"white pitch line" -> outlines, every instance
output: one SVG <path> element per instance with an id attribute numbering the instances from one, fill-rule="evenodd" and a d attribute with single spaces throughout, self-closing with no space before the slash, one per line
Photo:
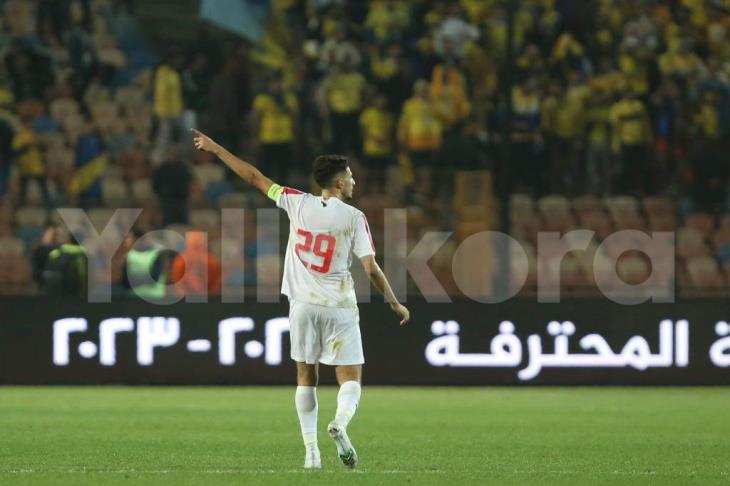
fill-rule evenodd
<path id="1" fill-rule="evenodd" d="M 77 473 L 126 474 L 132 474 L 136 473 L 145 474 L 169 474 L 179 472 L 205 474 L 310 474 L 313 472 L 324 473 L 338 473 L 343 471 L 340 469 L 333 469 L 313 471 L 302 469 L 280 470 L 259 470 L 225 469 L 217 470 L 217 469 L 193 471 L 189 470 L 155 469 L 144 470 L 136 469 L 96 469 L 84 468 L 82 469 L 43 470 L 29 469 L 13 469 L 1 471 L 0 472 L 8 474 L 60 473 L 77 474 Z M 346 472 L 350 474 L 441 474 L 446 472 L 441 470 L 424 470 L 420 471 L 410 470 L 371 470 L 358 469 Z"/>

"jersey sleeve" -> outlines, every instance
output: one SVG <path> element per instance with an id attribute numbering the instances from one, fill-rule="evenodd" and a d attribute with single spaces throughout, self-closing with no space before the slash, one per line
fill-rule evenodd
<path id="1" fill-rule="evenodd" d="M 364 214 L 362 213 L 356 215 L 354 232 L 353 253 L 358 259 L 368 255 L 375 255 L 375 248 L 367 220 Z"/>
<path id="2" fill-rule="evenodd" d="M 277 207 L 289 212 L 292 208 L 301 203 L 302 200 L 305 193 L 301 191 L 292 188 L 281 186 L 277 184 L 272 184 L 268 191 L 267 196 L 276 203 Z"/>

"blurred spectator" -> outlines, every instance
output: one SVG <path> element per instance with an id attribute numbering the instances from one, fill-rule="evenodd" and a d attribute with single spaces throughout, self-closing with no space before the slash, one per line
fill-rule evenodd
<path id="1" fill-rule="evenodd" d="M 42 98 L 46 90 L 53 82 L 53 77 L 50 60 L 18 40 L 13 42 L 11 48 L 5 55 L 5 63 L 13 90 L 14 96 L 17 101 Z"/>
<path id="2" fill-rule="evenodd" d="M 51 241 L 49 245 L 58 245 L 49 252 L 44 265 L 41 279 L 43 292 L 51 296 L 77 296 L 82 298 L 86 295 L 88 268 L 87 258 L 83 247 L 75 243 L 69 242 L 63 237 L 58 238 L 61 233 L 57 233 L 56 241 Z"/>
<path id="3" fill-rule="evenodd" d="M 41 287 L 43 283 L 43 274 L 49 254 L 55 249 L 59 247 L 66 242 L 66 232 L 56 225 L 48 225 L 43 233 L 41 241 L 34 248 L 31 255 L 32 277 L 35 282 Z"/>
<path id="4" fill-rule="evenodd" d="M 163 223 L 166 227 L 171 224 L 187 224 L 188 220 L 188 201 L 192 180 L 192 175 L 190 170 L 186 164 L 177 160 L 173 160 L 165 163 L 156 168 L 154 172 L 152 184 L 154 191 L 158 196 L 163 217 Z"/>
<path id="5" fill-rule="evenodd" d="M 431 172 L 435 162 L 435 157 L 442 143 L 442 124 L 438 119 L 428 95 L 428 83 L 424 80 L 419 80 L 414 83 L 413 96 L 405 102 L 398 126 L 398 140 L 401 146 L 405 151 L 419 179 L 417 183 L 420 189 L 428 193 L 431 189 Z"/>
<path id="6" fill-rule="evenodd" d="M 355 45 L 346 39 L 346 34 L 344 29 L 340 27 L 334 31 L 333 35 L 327 38 L 320 49 L 320 59 L 319 68 L 323 71 L 328 71 L 333 68 L 345 64 L 349 66 L 353 70 L 359 67 L 362 61 L 360 53 Z"/>
<path id="7" fill-rule="evenodd" d="M 0 201 L 3 200 L 9 189 L 11 164 L 13 159 L 13 147 L 14 133 L 13 128 L 7 116 L 0 112 Z"/>
<path id="8" fill-rule="evenodd" d="M 650 123 L 646 109 L 642 101 L 631 91 L 626 91 L 621 99 L 611 107 L 609 114 L 613 131 L 613 138 L 612 145 L 614 152 L 620 156 L 620 185 L 627 192 L 642 194 L 651 190 L 650 185 L 651 178 L 650 174 L 651 166 L 649 158 L 649 143 L 652 137 Z"/>
<path id="9" fill-rule="evenodd" d="M 443 56 L 449 56 L 453 55 L 460 59 L 464 58 L 467 43 L 478 39 L 479 35 L 479 29 L 475 26 L 469 23 L 464 14 L 462 7 L 457 1 L 448 6 L 449 10 L 448 14 L 440 23 L 434 35 L 434 44 L 436 53 Z"/>
<path id="10" fill-rule="evenodd" d="M 32 118 L 27 115 L 22 118 L 22 124 L 19 130 L 15 135 L 13 140 L 12 147 L 15 154 L 20 176 L 20 187 L 19 204 L 24 205 L 26 201 L 28 186 L 29 182 L 34 181 L 39 185 L 42 193 L 44 204 L 50 207 L 50 198 L 47 186 L 45 164 L 40 149 L 40 145 L 32 126 Z"/>
<path id="11" fill-rule="evenodd" d="M 199 125 L 233 152 L 250 154 L 260 148 L 263 170 L 282 183 L 316 154 L 330 149 L 356 156 L 366 182 L 364 191 L 356 191 L 362 207 L 382 200 L 384 167 L 388 167 L 388 195 L 412 207 L 409 234 L 440 223 L 459 239 L 490 224 L 477 212 L 451 210 L 457 190 L 454 171 L 488 167 L 506 150 L 501 134 L 510 131 L 512 166 L 503 172 L 514 180 L 513 188 L 533 194 L 668 194 L 680 208 L 720 212 L 729 207 L 727 166 L 723 159 L 730 130 L 730 60 L 728 11 L 715 1 L 633 2 L 613 0 L 594 2 L 527 0 L 515 4 L 513 86 L 504 86 L 507 24 L 506 3 L 489 0 L 373 0 L 365 3 L 334 0 L 272 2 L 274 18 L 255 51 L 246 46 L 228 49 L 204 27 L 192 32 L 185 66 L 175 54 L 155 71 L 144 67 L 147 54 L 126 36 L 133 19 L 118 6 L 126 0 L 15 0 L 4 2 L 5 29 L 0 38 L 4 61 L 0 66 L 0 105 L 9 107 L 6 127 L 0 118 L 0 196 L 8 191 L 11 157 L 17 160 L 24 203 L 27 184 L 64 188 L 84 206 L 113 205 L 125 196 L 148 208 L 142 217 L 148 231 L 162 226 L 154 195 L 158 194 L 166 223 L 187 222 L 189 200 L 198 208 L 215 203 L 252 204 L 238 197 L 215 197 L 232 189 L 220 176 L 236 178 L 231 171 L 195 169 L 196 185 L 191 196 L 191 167 L 177 162 L 160 166 L 150 181 L 150 162 L 188 161 L 190 152 L 176 149 L 175 140 L 185 128 Z M 574 224 L 602 228 L 599 233 L 630 226 L 672 229 L 681 224 L 672 207 L 637 199 L 638 211 L 628 219 L 602 216 L 615 210 L 606 202 L 582 197 L 563 204 L 570 207 L 547 226 L 568 229 Z M 25 208 L 16 227 L 11 216 L 0 221 L 0 233 L 31 242 L 38 237 L 45 212 L 40 208 Z M 547 218 L 541 202 L 523 202 L 514 229 L 525 238 Z M 20 119 L 33 121 L 33 148 L 14 154 L 12 149 Z M 287 89 L 272 81 L 254 101 L 250 87 L 273 70 L 282 73 Z M 508 118 L 503 94 L 510 88 L 514 113 Z M 83 114 L 92 113 L 99 135 L 89 128 Z M 243 130 L 249 116 L 257 121 L 255 130 Z M 11 199 L 4 199 L 5 212 L 16 210 Z M 157 139 L 149 139 L 156 118 Z M 194 164 L 207 162 L 195 152 Z"/>
<path id="12" fill-rule="evenodd" d="M 291 167 L 298 109 L 298 104 L 296 98 L 292 92 L 284 89 L 282 76 L 278 73 L 273 75 L 268 82 L 267 91 L 255 97 L 253 104 L 253 111 L 258 142 L 260 146 L 260 158 L 264 173 L 281 184 L 286 185 L 289 171 L 296 168 Z"/>
<path id="13" fill-rule="evenodd" d="M 370 70 L 372 77 L 372 82 L 379 92 L 383 93 L 388 99 L 388 110 L 392 112 L 398 112 L 406 99 L 410 96 L 412 80 L 403 55 L 403 50 L 399 43 L 392 43 L 385 46 L 374 47 L 370 53 Z"/>
<path id="14" fill-rule="evenodd" d="M 434 112 L 441 122 L 447 137 L 452 130 L 459 131 L 460 123 L 470 114 L 471 106 L 467 98 L 465 77 L 453 57 L 447 57 L 445 61 L 436 65 L 433 70 L 431 83 L 429 87 L 430 98 Z"/>
<path id="15" fill-rule="evenodd" d="M 198 126 L 198 116 L 207 112 L 209 108 L 209 92 L 212 79 L 211 67 L 208 59 L 201 53 L 196 53 L 181 74 L 181 78 L 183 89 L 184 107 L 183 120 L 183 129 L 182 138 L 186 136 L 189 129 Z"/>
<path id="16" fill-rule="evenodd" d="M 596 88 L 588 99 L 585 116 L 586 130 L 586 161 L 587 165 L 586 178 L 588 190 L 593 193 L 605 195 L 611 194 L 614 174 L 613 167 L 613 160 L 611 150 L 611 128 L 609 118 L 609 95 L 604 89 Z"/>
<path id="17" fill-rule="evenodd" d="M 362 153 L 366 169 L 368 191 L 385 193 L 385 175 L 387 168 L 393 164 L 394 152 L 395 123 L 394 116 L 387 111 L 387 98 L 381 94 L 377 94 L 374 98 L 372 104 L 361 113 L 359 121 L 362 133 L 363 147 Z"/>
<path id="18" fill-rule="evenodd" d="M 582 97 L 574 96 L 570 99 L 566 89 L 558 82 L 552 82 L 548 96 L 543 101 L 541 109 L 541 126 L 545 139 L 551 163 L 552 180 L 550 184 L 550 191 L 556 193 L 572 193 L 582 186 L 581 176 L 584 172 L 584 168 L 579 164 L 579 151 L 582 140 L 584 117 Z"/>
<path id="19" fill-rule="evenodd" d="M 171 280 L 174 284 L 175 291 L 178 296 L 205 295 L 219 295 L 221 290 L 221 265 L 217 257 L 208 251 L 206 233 L 198 231 L 188 231 L 186 235 L 186 249 L 172 260 Z"/>
<path id="20" fill-rule="evenodd" d="M 90 120 L 86 119 L 76 144 L 75 157 L 75 169 L 70 186 L 70 193 L 77 198 L 77 204 L 84 209 L 98 206 L 101 200 L 102 192 L 101 178 L 106 168 L 108 160 L 103 143 L 99 134 Z"/>
<path id="21" fill-rule="evenodd" d="M 725 155 L 727 148 L 727 144 L 717 140 L 706 140 L 691 158 L 692 177 L 691 195 L 695 211 L 702 211 L 710 213 L 717 213 L 719 209 L 724 207 L 727 199 L 728 191 L 727 191 L 730 173 L 730 166 Z"/>
<path id="22" fill-rule="evenodd" d="M 654 155 L 658 166 L 665 175 L 670 168 L 675 154 L 680 150 L 679 141 L 679 133 L 681 126 L 682 109 L 679 89 L 676 83 L 670 79 L 664 79 L 650 98 L 654 136 Z M 663 189 L 669 181 L 658 181 L 660 184 L 659 189 Z M 656 175 L 661 177 L 662 173 Z"/>
<path id="23" fill-rule="evenodd" d="M 529 193 L 541 195 L 548 189 L 548 179 L 551 174 L 550 161 L 543 158 L 544 146 L 543 138 L 540 131 L 541 111 L 540 97 L 538 92 L 536 79 L 530 78 L 512 89 L 513 116 L 510 129 L 512 142 L 512 160 L 515 166 L 513 172 L 516 183 Z"/>
<path id="24" fill-rule="evenodd" d="M 71 21 L 70 2 L 63 0 L 39 0 L 36 13 L 37 29 L 39 35 L 45 32 L 50 32 L 58 43 L 61 40 Z"/>
<path id="25" fill-rule="evenodd" d="M 222 70 L 212 81 L 209 94 L 210 106 L 206 125 L 209 129 L 212 137 L 219 143 L 235 154 L 240 148 L 240 136 L 244 115 L 249 105 L 250 90 L 249 86 L 250 78 L 247 72 L 246 59 L 241 51 L 228 59 Z"/>
<path id="26" fill-rule="evenodd" d="M 62 38 L 65 44 L 69 54 L 70 65 L 72 69 L 71 81 L 74 88 L 74 94 L 77 99 L 81 99 L 95 73 L 98 64 L 98 60 L 94 48 L 93 39 L 81 19 L 74 21 L 72 28 Z"/>
<path id="27" fill-rule="evenodd" d="M 325 111 L 329 116 L 331 131 L 331 151 L 340 154 L 354 154 L 359 152 L 359 129 L 358 125 L 359 115 L 362 108 L 362 100 L 366 82 L 362 74 L 354 70 L 354 59 L 346 59 L 332 70 L 323 82 L 322 88 L 324 97 Z"/>
<path id="28" fill-rule="evenodd" d="M 149 244 L 143 246 L 139 241 L 141 234 L 135 232 L 130 237 L 130 249 L 127 253 L 126 258 L 125 272 L 123 282 L 130 295 L 148 299 L 159 299 L 165 297 L 167 281 L 169 275 L 170 259 L 171 255 L 169 250 L 162 250 Z"/>
<path id="29" fill-rule="evenodd" d="M 381 43 L 399 41 L 409 26 L 410 22 L 410 12 L 406 1 L 398 0 L 380 0 L 370 2 L 369 8 L 364 25 L 377 42 Z"/>
<path id="30" fill-rule="evenodd" d="M 180 71 L 182 67 L 182 55 L 176 51 L 172 51 L 158 67 L 155 72 L 153 97 L 154 113 L 156 117 L 156 138 L 152 157 L 152 161 L 157 164 L 161 163 L 167 156 L 167 150 L 171 143 L 180 139 L 181 135 L 183 107 L 183 95 Z"/>

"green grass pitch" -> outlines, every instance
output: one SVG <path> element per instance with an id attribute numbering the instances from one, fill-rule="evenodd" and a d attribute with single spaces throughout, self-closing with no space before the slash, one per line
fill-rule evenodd
<path id="1" fill-rule="evenodd" d="M 359 410 L 348 430 L 361 458 L 360 467 L 349 472 L 337 460 L 334 447 L 324 429 L 335 411 L 335 388 L 319 388 L 319 439 L 324 468 L 318 472 L 302 470 L 303 452 L 293 400 L 294 387 L 169 388 L 165 387 L 0 387 L 0 484 L 157 484 L 308 484 L 452 484 L 724 484 L 730 483 L 730 388 L 389 388 L 365 386 Z"/>

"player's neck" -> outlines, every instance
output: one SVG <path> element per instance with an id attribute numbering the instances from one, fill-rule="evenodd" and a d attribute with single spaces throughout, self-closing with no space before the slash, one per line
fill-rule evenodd
<path id="1" fill-rule="evenodd" d="M 321 195 L 321 197 L 325 200 L 327 200 L 334 197 L 338 199 L 343 200 L 342 192 L 338 190 L 335 190 L 323 189 Z"/>

